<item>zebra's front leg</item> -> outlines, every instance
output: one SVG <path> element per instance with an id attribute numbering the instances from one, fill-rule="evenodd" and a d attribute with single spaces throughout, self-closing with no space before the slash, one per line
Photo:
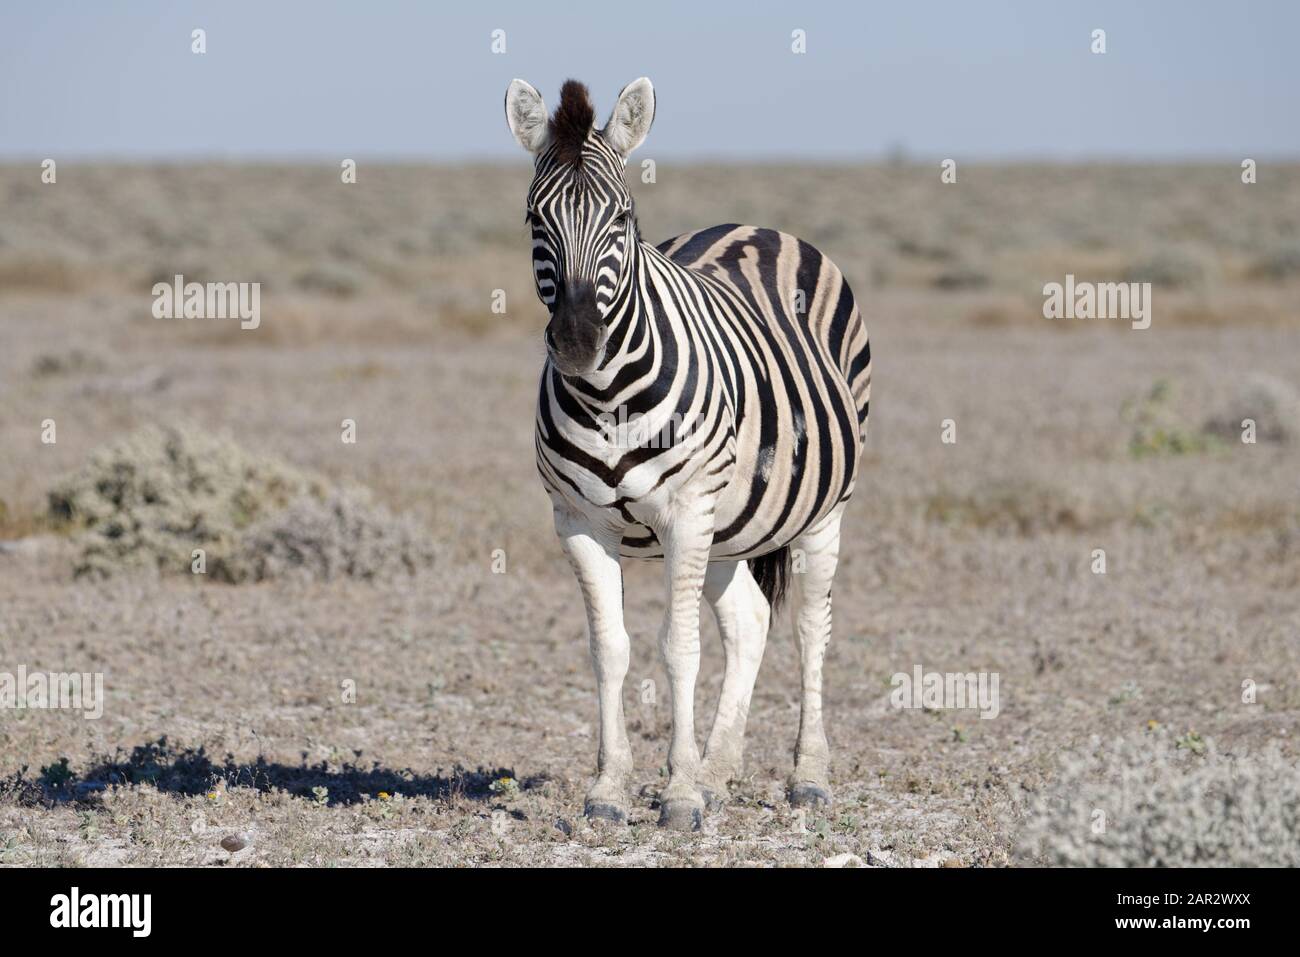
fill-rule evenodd
<path id="1" fill-rule="evenodd" d="M 700 763 L 694 728 L 694 694 L 700 655 L 700 603 L 712 539 L 712 506 L 697 504 L 694 508 L 676 509 L 671 526 L 659 533 L 665 551 L 665 572 L 668 591 L 668 608 L 660 637 L 660 648 L 669 680 L 673 723 L 668 759 L 669 781 L 661 796 L 660 824 L 675 830 L 695 830 L 701 827 L 704 804 L 696 783 Z"/>
<path id="2" fill-rule="evenodd" d="M 597 683 L 599 711 L 598 766 L 597 779 L 586 795 L 584 813 L 586 817 L 622 823 L 628 818 L 627 780 L 632 768 L 632 757 L 627 737 L 622 697 L 622 689 L 630 659 L 630 643 L 623 622 L 622 574 L 619 557 L 622 529 L 596 528 L 581 515 L 557 507 L 555 514 L 556 528 L 581 589 L 588 618 L 590 651 Z"/>
<path id="3" fill-rule="evenodd" d="M 790 780 L 790 801 L 795 806 L 829 805 L 832 799 L 829 777 L 830 754 L 823 723 L 823 659 L 831 636 L 831 590 L 838 559 L 842 505 L 821 523 L 791 544 L 794 549 L 803 553 L 804 570 L 791 575 L 792 610 L 801 666 L 801 709 L 794 770 Z"/>

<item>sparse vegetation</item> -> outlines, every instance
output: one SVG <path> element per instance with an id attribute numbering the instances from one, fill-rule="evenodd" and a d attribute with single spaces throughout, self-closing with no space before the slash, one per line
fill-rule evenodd
<path id="1" fill-rule="evenodd" d="M 1253 373 L 1243 377 L 1234 387 L 1232 396 L 1204 425 L 1205 431 L 1226 441 L 1240 443 L 1247 419 L 1254 423 L 1254 436 L 1257 442 L 1293 442 L 1300 433 L 1300 396 L 1294 387 L 1279 378 L 1259 373 Z"/>
<path id="2" fill-rule="evenodd" d="M 324 581 L 343 576 L 368 580 L 405 573 L 410 575 L 433 564 L 435 552 L 424 534 L 377 503 L 362 489 L 331 493 L 323 500 L 308 496 L 297 499 L 282 510 L 249 527 L 228 559 L 219 562 L 213 572 L 219 579 L 235 582 L 258 581 L 292 576 Z"/>
<path id="3" fill-rule="evenodd" d="M 1209 270 L 1203 255 L 1177 247 L 1170 247 L 1147 259 L 1136 262 L 1124 273 L 1123 282 L 1149 283 L 1157 287 L 1172 289 L 1201 286 L 1206 281 Z"/>
<path id="4" fill-rule="evenodd" d="M 273 458 L 249 455 L 230 438 L 213 436 L 191 426 L 146 427 L 93 453 L 84 467 L 54 485 L 48 496 L 49 519 L 71 530 L 82 546 L 75 573 L 105 577 L 132 568 L 146 567 L 177 572 L 189 569 L 194 549 L 209 549 L 215 560 L 232 553 L 242 532 L 257 520 L 280 510 L 302 495 L 323 495 L 326 487 L 319 478 L 306 475 Z"/>
<path id="5" fill-rule="evenodd" d="M 630 825 L 592 828 L 580 816 L 596 748 L 585 618 L 535 471 L 532 411 L 543 352 L 520 205 L 528 170 L 517 168 L 366 167 L 365 190 L 320 189 L 322 169 L 229 166 L 91 167 L 43 188 L 29 167 L 0 167 L 6 205 L 0 271 L 7 348 L 0 350 L 0 665 L 104 672 L 105 713 L 6 711 L 0 718 L 0 861 L 5 865 L 484 865 L 939 866 L 1133 859 L 1145 852 L 1211 861 L 1245 833 L 1244 807 L 1273 815 L 1250 862 L 1281 860 L 1300 729 L 1300 520 L 1294 487 L 1300 461 L 1287 392 L 1300 383 L 1300 303 L 1287 270 L 1253 268 L 1292 235 L 1300 167 L 1271 166 L 1253 207 L 1223 168 L 991 167 L 965 170 L 959 189 L 906 169 L 819 166 L 816 191 L 790 188 L 807 171 L 781 166 L 676 168 L 653 186 L 632 182 L 648 239 L 737 218 L 794 231 L 834 257 L 865 304 L 877 363 L 866 461 L 845 524 L 826 681 L 836 806 L 798 820 L 782 794 L 797 726 L 797 656 L 787 615 L 777 616 L 750 711 L 745 769 L 728 806 L 694 836 L 663 835 L 653 823 L 667 741 L 667 694 L 654 636 L 663 610 L 660 567 L 629 565 L 626 614 L 632 643 L 626 700 L 635 764 Z M 1172 243 L 1203 266 L 1199 280 L 1158 289 L 1152 326 L 1043 319 L 1041 285 L 1067 275 L 1116 281 Z M 192 280 L 266 280 L 261 328 L 151 317 L 149 283 L 180 272 Z M 1138 817 L 1107 815 L 1112 844 L 1097 848 L 1071 815 L 1117 795 L 1089 737 L 1164 743 L 1167 770 L 1133 769 L 1151 797 Z M 1000 715 L 892 709 L 890 675 L 924 668 L 1001 674 Z M 721 681 L 721 651 L 706 613 L 697 712 L 706 721 Z M 196 537 L 208 539 L 208 582 L 197 587 L 189 566 Z M 936 290 L 936 276 L 971 269 L 985 285 Z M 21 277 L 10 266 L 36 261 L 67 264 Z M 1217 816 L 1227 829 L 1198 839 L 1192 825 Z M 1239 441 L 1245 415 L 1258 420 L 1259 445 Z M 339 443 L 342 418 L 358 422 L 357 444 Z M 1080 771 L 1058 766 L 1057 754 L 1082 751 Z M 1238 700 L 1244 678 L 1258 685 L 1257 704 Z M 44 419 L 57 420 L 57 443 L 39 441 Z M 939 439 L 946 418 L 957 422 L 956 445 Z M 496 288 L 506 291 L 506 313 L 490 311 Z M 1019 832 L 1039 850 L 1022 858 Z"/>
<path id="6" fill-rule="evenodd" d="M 1300 244 L 1292 244 L 1273 248 L 1259 257 L 1252 266 L 1250 274 L 1256 278 L 1273 281 L 1289 280 L 1300 275 Z"/>
<path id="7" fill-rule="evenodd" d="M 1118 741 L 1063 758 L 1057 782 L 1032 802 L 1020 850 L 1022 860 L 1063 866 L 1138 867 L 1294 867 L 1300 865 L 1300 769 L 1271 745 L 1257 754 L 1225 755 L 1192 731 L 1172 742 L 1159 732 Z"/>
<path id="8" fill-rule="evenodd" d="M 143 567 L 172 572 L 194 571 L 194 550 L 203 550 L 203 573 L 215 580 L 236 583 L 291 575 L 326 580 L 340 576 L 368 579 L 398 571 L 412 572 L 433 563 L 433 550 L 408 523 L 401 522 L 360 488 L 333 490 L 325 477 L 306 473 L 272 457 L 251 455 L 228 437 L 212 437 L 191 426 L 147 427 L 92 454 L 89 463 L 49 492 L 49 516 L 52 523 L 70 530 L 81 548 L 74 573 L 103 577 Z"/>
<path id="9" fill-rule="evenodd" d="M 1135 458 L 1164 455 L 1192 455 L 1204 453 L 1220 446 L 1214 435 L 1188 425 L 1187 411 L 1180 406 L 1175 386 L 1169 380 L 1157 380 L 1147 393 L 1124 402 L 1120 415 L 1131 427 L 1128 450 Z"/>
<path id="10" fill-rule="evenodd" d="M 1053 488 L 1022 478 L 988 480 L 969 492 L 960 493 L 943 489 L 928 496 L 925 505 L 925 515 L 929 520 L 952 526 L 963 526 L 993 533 L 1031 535 L 1047 531 L 1074 530 L 1105 523 L 1108 516 L 1088 513 L 1083 504 L 1064 489 Z"/>

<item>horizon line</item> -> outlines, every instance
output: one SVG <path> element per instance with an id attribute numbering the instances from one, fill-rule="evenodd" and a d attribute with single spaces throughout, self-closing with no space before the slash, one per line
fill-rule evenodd
<path id="1" fill-rule="evenodd" d="M 783 165 L 916 167 L 937 164 L 954 158 L 959 165 L 984 166 L 1207 166 L 1230 165 L 1238 169 L 1245 159 L 1277 165 L 1300 165 L 1300 153 L 1229 154 L 1224 153 L 1046 154 L 1028 153 L 980 154 L 970 157 L 904 151 L 896 153 L 833 154 L 769 154 L 756 157 L 725 153 L 710 153 L 632 157 L 627 168 L 637 168 L 642 159 L 701 166 L 729 164 L 758 167 Z M 352 152 L 326 155 L 320 151 L 300 153 L 179 153 L 63 152 L 55 150 L 45 154 L 0 152 L 0 167 L 39 165 L 47 159 L 79 165 L 146 166 L 240 165 L 297 166 L 335 166 L 347 159 L 379 166 L 524 166 L 530 162 L 528 158 L 489 154 L 446 155 L 415 153 L 378 153 Z"/>

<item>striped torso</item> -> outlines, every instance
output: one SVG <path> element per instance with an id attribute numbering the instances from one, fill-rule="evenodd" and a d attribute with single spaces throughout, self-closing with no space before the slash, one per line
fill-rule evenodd
<path id="1" fill-rule="evenodd" d="M 624 528 L 623 554 L 643 558 L 663 557 L 654 529 L 671 520 L 674 499 L 686 489 L 715 496 L 712 559 L 759 557 L 789 544 L 851 495 L 867 422 L 871 366 L 867 332 L 851 292 L 840 271 L 814 248 L 787 234 L 755 227 L 724 225 L 677 237 L 655 248 L 641 243 L 628 314 L 612 328 L 602 365 L 583 379 L 564 378 L 549 362 L 542 374 L 537 421 L 537 461 L 547 492 L 567 506 Z"/>

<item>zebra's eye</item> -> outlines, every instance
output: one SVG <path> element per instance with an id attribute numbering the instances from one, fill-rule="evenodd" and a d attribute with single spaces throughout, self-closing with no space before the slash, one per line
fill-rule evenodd
<path id="1" fill-rule="evenodd" d="M 616 230 L 623 230 L 627 225 L 629 215 L 628 211 L 625 210 L 615 217 L 611 224 L 612 228 Z"/>

